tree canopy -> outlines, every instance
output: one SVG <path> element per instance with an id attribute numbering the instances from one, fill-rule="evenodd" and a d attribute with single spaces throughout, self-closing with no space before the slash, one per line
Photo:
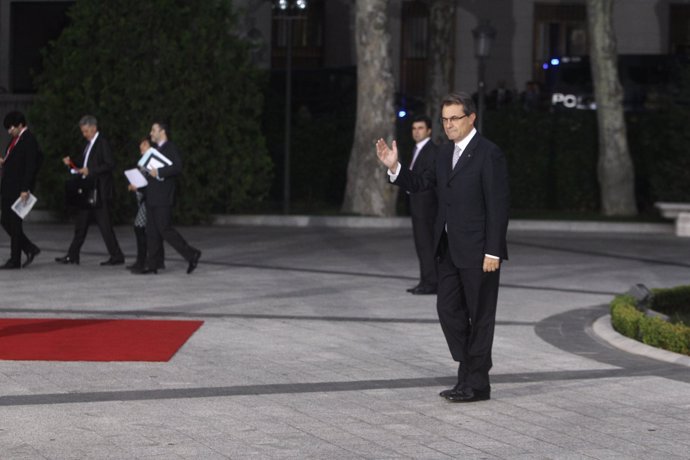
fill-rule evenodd
<path id="1" fill-rule="evenodd" d="M 272 168 L 260 127 L 263 103 L 261 90 L 262 74 L 252 66 L 247 43 L 240 38 L 231 0 L 152 0 L 144 2 L 137 0 L 79 0 L 70 11 L 71 23 L 44 54 L 44 71 L 36 80 L 38 92 L 30 112 L 31 121 L 42 142 L 46 157 L 40 177 L 39 190 L 50 209 L 62 209 L 64 170 L 59 159 L 66 155 L 80 156 L 83 143 L 77 124 L 81 116 L 88 113 L 98 117 L 100 130 L 109 140 L 119 164 L 114 175 L 119 182 L 116 214 L 122 218 L 133 201 L 127 198 L 123 170 L 133 167 L 138 159 L 138 139 L 148 134 L 152 121 L 163 119 L 170 125 L 170 137 L 182 149 L 184 166 L 178 193 L 178 219 L 185 222 L 203 221 L 213 212 L 229 212 L 249 209 L 266 196 L 272 177 Z"/>

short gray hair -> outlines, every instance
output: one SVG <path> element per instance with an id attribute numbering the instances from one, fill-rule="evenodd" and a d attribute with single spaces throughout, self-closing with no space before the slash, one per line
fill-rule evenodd
<path id="1" fill-rule="evenodd" d="M 79 126 L 86 126 L 84 125 L 93 126 L 98 126 L 98 123 L 96 117 L 92 115 L 84 115 L 79 121 Z"/>
<path id="2" fill-rule="evenodd" d="M 441 108 L 450 105 L 462 105 L 464 114 L 468 116 L 472 114 L 477 112 L 476 106 L 474 101 L 472 97 L 469 93 L 465 92 L 457 92 L 446 95 L 442 101 Z"/>

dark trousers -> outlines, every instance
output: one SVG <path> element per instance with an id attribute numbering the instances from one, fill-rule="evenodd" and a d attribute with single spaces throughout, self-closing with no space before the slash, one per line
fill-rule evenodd
<path id="1" fill-rule="evenodd" d="M 7 203 L 2 202 L 2 212 L 0 218 L 0 224 L 10 237 L 11 253 L 10 261 L 16 264 L 21 264 L 21 252 L 28 253 L 38 251 L 38 247 L 30 241 L 23 231 L 23 221 L 11 208 L 12 201 Z"/>
<path id="2" fill-rule="evenodd" d="M 430 218 L 430 216 L 416 217 L 414 213 L 412 215 L 412 225 L 414 242 L 420 268 L 420 286 L 436 288 L 437 284 L 437 263 L 435 255 L 434 238 L 434 223 L 435 215 Z"/>
<path id="3" fill-rule="evenodd" d="M 172 226 L 172 206 L 149 206 L 148 203 L 146 207 L 147 215 L 146 231 L 147 239 L 147 267 L 153 268 L 157 267 L 162 253 L 162 246 L 164 241 L 171 245 L 187 261 L 191 260 L 197 250 L 190 246 L 184 239 Z"/>
<path id="4" fill-rule="evenodd" d="M 437 301 L 437 309 L 442 329 L 453 359 L 459 363 L 459 384 L 466 389 L 484 390 L 490 387 L 489 372 L 492 366 L 492 348 L 494 333 L 500 271 L 486 273 L 480 268 L 457 268 L 450 256 L 447 241 L 441 241 L 438 270 L 439 279 Z"/>
<path id="5" fill-rule="evenodd" d="M 79 256 L 80 250 L 86 238 L 91 220 L 94 220 L 99 228 L 110 257 L 116 259 L 120 259 L 124 257 L 115 235 L 111 222 L 109 212 L 109 207 L 105 202 L 101 207 L 94 209 L 80 209 L 77 214 L 75 224 L 74 236 L 68 251 L 69 257 L 77 259 Z"/>

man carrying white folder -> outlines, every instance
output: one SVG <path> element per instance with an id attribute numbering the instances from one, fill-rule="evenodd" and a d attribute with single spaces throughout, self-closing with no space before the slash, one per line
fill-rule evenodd
<path id="1" fill-rule="evenodd" d="M 4 116 L 4 126 L 11 137 L 10 143 L 2 153 L 0 160 L 0 172 L 2 179 L 0 190 L 1 211 L 0 222 L 2 226 L 9 235 L 11 240 L 11 255 L 4 265 L 0 265 L 0 269 L 17 269 L 28 266 L 40 252 L 39 248 L 27 238 L 23 230 L 23 222 L 21 217 L 11 209 L 17 199 L 28 200 L 31 190 L 34 190 L 37 173 L 40 165 L 42 155 L 35 137 L 28 129 L 25 117 L 21 112 L 13 111 Z M 21 262 L 21 255 L 23 251 L 28 257 L 22 266 Z"/>
<path id="2" fill-rule="evenodd" d="M 147 221 L 146 225 L 147 243 L 147 259 L 146 266 L 140 270 L 131 270 L 136 274 L 157 274 L 157 258 L 164 240 L 170 244 L 188 263 L 187 271 L 188 275 L 196 268 L 202 252 L 189 245 L 179 233 L 172 227 L 172 210 L 175 199 L 175 180 L 182 170 L 182 161 L 178 148 L 168 137 L 169 128 L 163 121 L 156 121 L 152 126 L 150 134 L 151 140 L 157 144 L 157 149 L 163 156 L 156 161 L 155 166 L 147 167 L 151 177 L 147 186 L 146 205 Z"/>

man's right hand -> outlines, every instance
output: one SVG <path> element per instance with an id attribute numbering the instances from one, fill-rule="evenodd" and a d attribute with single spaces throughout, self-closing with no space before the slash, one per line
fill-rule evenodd
<path id="1" fill-rule="evenodd" d="M 396 171 L 398 162 L 398 152 L 396 140 L 392 142 L 392 147 L 389 147 L 381 137 L 376 143 L 377 155 L 379 159 L 390 171 L 394 173 Z"/>

